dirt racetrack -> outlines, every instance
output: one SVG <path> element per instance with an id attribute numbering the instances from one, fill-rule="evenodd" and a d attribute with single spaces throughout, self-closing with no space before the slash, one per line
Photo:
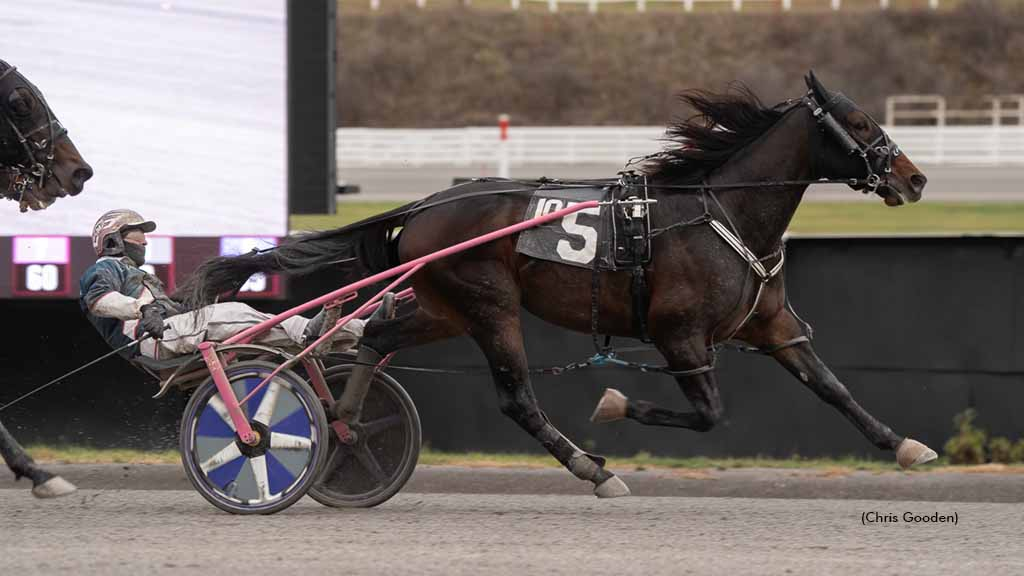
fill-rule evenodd
<path id="1" fill-rule="evenodd" d="M 329 511 L 308 499 L 273 517 L 237 517 L 219 512 L 194 492 L 177 489 L 173 467 L 149 468 L 141 475 L 132 466 L 60 470 L 82 485 L 82 492 L 63 500 L 35 501 L 26 489 L 0 483 L 0 574 L 176 574 L 245 572 L 312 574 L 777 574 L 1004 574 L 1024 572 L 1021 527 L 1024 523 L 1020 475 L 937 473 L 907 475 L 898 473 L 838 475 L 820 471 L 716 471 L 702 473 L 634 473 L 623 476 L 641 493 L 702 494 L 700 486 L 727 486 L 733 494 L 755 493 L 767 486 L 766 497 L 633 496 L 604 502 L 588 495 L 558 470 L 486 470 L 422 467 L 407 490 L 378 509 Z M 91 489 L 105 478 L 122 477 L 121 489 Z M 440 487 L 477 493 L 438 493 Z M 991 493 L 1001 502 L 978 502 Z M 922 520 L 948 517 L 942 524 Z M 140 489 L 146 482 L 163 489 Z M 884 494 L 890 499 L 861 499 Z M 830 487 L 838 498 L 827 498 Z"/>

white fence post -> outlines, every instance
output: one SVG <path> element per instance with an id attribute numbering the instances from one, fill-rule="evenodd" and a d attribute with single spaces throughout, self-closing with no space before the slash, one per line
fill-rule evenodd
<path id="1" fill-rule="evenodd" d="M 790 11 L 792 7 L 792 0 L 782 0 L 782 9 L 785 11 Z"/>
<path id="2" fill-rule="evenodd" d="M 380 0 L 370 0 L 370 6 L 371 10 L 375 10 L 373 11 L 379 10 L 380 6 Z"/>
<path id="3" fill-rule="evenodd" d="M 598 12 L 598 0 L 588 0 L 588 12 L 592 14 Z"/>
<path id="4" fill-rule="evenodd" d="M 636 10 L 641 13 L 646 12 L 646 0 L 637 0 L 636 5 Z"/>
<path id="5" fill-rule="evenodd" d="M 939 0 L 929 0 L 929 7 L 934 10 L 938 9 L 939 5 Z"/>
<path id="6" fill-rule="evenodd" d="M 841 7 L 841 0 L 831 0 L 831 6 L 833 10 L 839 10 Z"/>
<path id="7" fill-rule="evenodd" d="M 732 4 L 733 10 L 738 12 L 742 10 L 742 6 L 743 0 L 733 0 Z"/>
<path id="8" fill-rule="evenodd" d="M 520 9 L 520 0 L 511 0 L 511 6 L 512 10 L 517 11 Z"/>
<path id="9" fill-rule="evenodd" d="M 556 0 L 548 0 L 548 6 L 549 12 L 550 12 L 554 13 L 558 11 L 558 1 Z"/>
<path id="10" fill-rule="evenodd" d="M 879 2 L 880 8 L 884 10 L 889 8 L 890 6 L 890 0 L 879 0 Z"/>
<path id="11" fill-rule="evenodd" d="M 423 9 L 421 8 L 425 8 L 426 4 L 426 0 L 416 0 L 416 4 L 418 8 Z"/>
<path id="12" fill-rule="evenodd" d="M 694 4 L 693 0 L 683 0 L 685 12 L 692 12 L 693 10 L 693 4 Z"/>

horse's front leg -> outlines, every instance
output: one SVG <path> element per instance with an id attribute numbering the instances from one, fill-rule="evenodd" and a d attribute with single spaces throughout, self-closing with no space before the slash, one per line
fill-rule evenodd
<path id="1" fill-rule="evenodd" d="M 847 389 L 816 354 L 810 342 L 803 342 L 775 349 L 803 335 L 802 328 L 789 310 L 782 308 L 771 318 L 764 321 L 755 321 L 743 335 L 744 340 L 764 350 L 774 350 L 773 357 L 820 398 L 840 411 L 873 445 L 886 450 L 895 450 L 898 462 L 903 469 L 937 459 L 936 453 L 925 445 L 915 440 L 897 435 L 887 426 L 881 423 L 856 402 Z"/>
<path id="2" fill-rule="evenodd" d="M 38 467 L 32 459 L 23 449 L 0 421 L 0 454 L 17 479 L 27 476 L 33 483 L 33 494 L 40 498 L 49 498 L 67 495 L 75 491 L 76 487 L 59 476 L 54 475 Z"/>

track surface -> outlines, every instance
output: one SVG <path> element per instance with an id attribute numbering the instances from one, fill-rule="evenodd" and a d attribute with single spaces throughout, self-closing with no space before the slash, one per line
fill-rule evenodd
<path id="1" fill-rule="evenodd" d="M 674 487 L 677 494 L 693 493 L 694 486 L 719 484 L 755 490 L 757 485 L 784 485 L 770 499 L 642 495 L 605 502 L 584 494 L 585 488 L 556 470 L 485 470 L 422 466 L 407 490 L 383 506 L 368 510 L 328 510 L 307 499 L 280 515 L 260 518 L 236 517 L 219 512 L 191 490 L 86 490 L 65 499 L 45 502 L 34 500 L 26 489 L 0 489 L 0 574 L 151 574 L 232 573 L 237 571 L 368 574 L 684 574 L 693 573 L 770 574 L 1023 573 L 1024 561 L 1020 532 L 1024 517 L 1020 496 L 1021 476 L 993 474 L 857 474 L 841 476 L 819 471 L 718 471 L 678 474 L 643 472 L 624 475 L 638 493 L 657 493 L 658 487 Z M 164 478 L 163 488 L 173 488 L 172 467 L 65 467 L 61 471 L 82 484 L 119 477 L 141 486 Z M 934 496 L 974 482 L 974 498 L 1003 493 L 1004 503 L 966 502 L 925 502 L 905 498 Z M 909 489 L 890 493 L 899 500 L 826 499 L 822 486 L 848 498 L 873 489 L 886 495 L 885 486 Z M 907 523 L 903 513 L 956 515 L 957 524 Z M 896 514 L 897 522 L 863 525 L 863 513 Z M 477 494 L 436 493 L 440 483 Z M 804 488 L 811 498 L 792 498 Z M 787 485 L 797 488 L 783 498 Z"/>
<path id="2" fill-rule="evenodd" d="M 338 168 L 339 179 L 360 186 L 361 193 L 341 196 L 340 201 L 405 201 L 418 199 L 451 186 L 453 177 L 495 176 L 495 166 L 488 166 L 396 168 Z M 1024 201 L 1024 166 L 981 167 L 977 166 L 921 165 L 920 169 L 929 179 L 923 198 L 931 201 L 1017 202 Z M 622 167 L 617 165 L 556 165 L 528 166 L 513 167 L 511 175 L 516 178 L 536 178 L 542 176 L 570 179 L 614 177 Z M 879 198 L 864 196 L 842 185 L 812 186 L 805 198 L 811 201 L 853 201 L 880 202 Z"/>

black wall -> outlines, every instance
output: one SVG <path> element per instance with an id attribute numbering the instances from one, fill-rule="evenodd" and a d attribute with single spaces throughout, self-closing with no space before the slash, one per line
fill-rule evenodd
<path id="1" fill-rule="evenodd" d="M 899 433 L 915 437 L 938 449 L 952 433 L 952 415 L 972 405 L 979 411 L 979 423 L 991 433 L 1016 439 L 1024 434 L 1024 334 L 1024 238 L 790 239 L 786 281 L 797 312 L 814 325 L 816 350 L 866 409 Z M 671 378 L 605 368 L 533 380 L 540 402 L 554 424 L 578 443 L 604 453 L 629 454 L 645 450 L 659 455 L 881 455 L 840 415 L 809 392 L 770 358 L 726 351 L 719 360 L 718 377 L 726 410 L 725 423 L 707 434 L 645 427 L 629 422 L 595 426 L 586 420 L 606 385 L 633 396 L 684 409 L 687 404 Z M 123 361 L 115 358 L 0 414 L 21 440 L 145 447 L 174 447 L 177 422 L 185 400 L 179 395 L 159 401 L 147 398 L 156 388 Z M 5 332 L 0 350 L 0 401 L 6 401 L 106 351 L 73 302 L 0 301 Z M 421 412 L 426 442 L 438 449 L 537 451 L 534 441 L 499 413 L 488 375 L 429 375 L 395 372 L 412 394 Z M 583 359 L 592 353 L 589 335 L 568 333 L 529 316 L 526 321 L 526 344 L 534 367 Z M 468 340 L 458 339 L 400 353 L 394 363 L 437 367 L 482 366 L 482 356 Z M 291 285 L 291 301 L 301 301 L 338 286 L 336 280 L 323 275 Z M 283 308 L 285 302 L 257 306 Z"/>

